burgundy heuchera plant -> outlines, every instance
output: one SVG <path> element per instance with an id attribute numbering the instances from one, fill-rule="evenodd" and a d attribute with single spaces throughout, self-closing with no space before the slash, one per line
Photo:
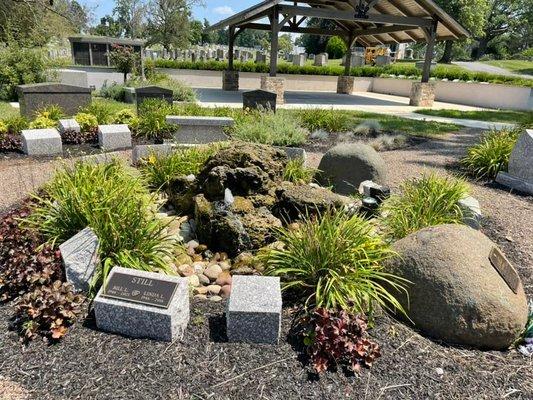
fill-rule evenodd
<path id="1" fill-rule="evenodd" d="M 318 374 L 337 364 L 347 364 L 355 372 L 359 372 L 363 366 L 370 367 L 376 358 L 381 357 L 379 345 L 368 338 L 366 317 L 359 315 L 353 315 L 343 310 L 337 311 L 318 308 L 308 317 L 308 329 L 303 342 L 307 345 L 312 364 Z"/>

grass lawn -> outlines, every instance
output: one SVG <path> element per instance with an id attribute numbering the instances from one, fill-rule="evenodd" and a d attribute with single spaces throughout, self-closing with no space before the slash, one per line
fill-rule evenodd
<path id="1" fill-rule="evenodd" d="M 533 75 L 533 61 L 517 60 L 492 60 L 488 61 L 483 61 L 483 63 L 490 65 L 508 70 L 514 73 L 522 74 Z"/>
<path id="2" fill-rule="evenodd" d="M 0 101 L 0 119 L 4 119 L 19 115 L 19 109 L 13 107 L 7 102 Z"/>
<path id="3" fill-rule="evenodd" d="M 427 115 L 451 118 L 464 119 L 469 119 L 490 122 L 516 123 L 520 124 L 524 123 L 532 124 L 533 120 L 533 112 L 523 111 L 501 110 L 464 111 L 452 110 L 443 110 L 421 109 L 416 111 L 416 113 Z"/>
<path id="4" fill-rule="evenodd" d="M 393 116 L 381 114 L 352 111 L 344 111 L 353 116 L 354 123 L 354 127 L 363 122 L 370 119 L 378 121 L 383 129 L 383 130 L 401 132 L 409 135 L 416 136 L 430 137 L 451 132 L 460 129 L 460 127 L 454 124 L 426 121 L 419 121 Z"/>

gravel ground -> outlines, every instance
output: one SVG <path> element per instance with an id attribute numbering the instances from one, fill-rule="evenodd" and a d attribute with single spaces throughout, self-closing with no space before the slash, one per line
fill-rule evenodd
<path id="1" fill-rule="evenodd" d="M 422 337 L 415 331 L 384 315 L 378 317 L 372 334 L 382 347 L 382 356 L 371 369 L 354 376 L 341 371 L 324 373 L 320 378 L 311 373 L 296 344 L 287 339 L 291 318 L 291 309 L 285 309 L 282 324 L 282 339 L 279 346 L 268 346 L 225 343 L 224 303 L 192 301 L 191 320 L 183 340 L 171 344 L 144 340 L 135 340 L 96 331 L 92 317 L 74 327 L 60 344 L 49 346 L 41 342 L 32 343 L 26 349 L 20 346 L 16 333 L 8 330 L 13 304 L 0 306 L 0 399 L 341 399 L 533 399 L 533 359 L 524 357 L 515 351 L 503 352 L 490 352 L 446 346 Z M 520 272 L 530 298 L 533 293 L 533 198 L 510 194 L 497 186 L 471 182 L 473 195 L 479 199 L 485 218 L 483 231 L 500 245 Z M 418 176 L 430 167 L 445 173 L 457 172 L 455 163 L 467 147 L 480 132 L 471 130 L 456 133 L 442 139 L 423 142 L 408 148 L 382 153 L 389 167 L 389 184 L 395 189 L 403 179 Z M 310 153 L 310 164 L 317 166 L 321 153 Z M 0 161 L 2 184 L 5 177 L 6 165 Z M 8 178 L 20 185 L 20 176 L 15 175 Z M 9 206 L 11 196 L 0 203 Z M 45 170 L 39 163 L 34 170 Z M 7 197 L 3 189 L 0 198 Z"/>

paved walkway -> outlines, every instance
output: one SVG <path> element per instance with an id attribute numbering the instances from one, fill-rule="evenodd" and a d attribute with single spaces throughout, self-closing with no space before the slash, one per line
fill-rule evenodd
<path id="1" fill-rule="evenodd" d="M 368 92 L 363 92 L 352 95 L 345 95 L 329 92 L 286 91 L 285 96 L 285 104 L 280 107 L 289 109 L 302 108 L 324 108 L 370 112 L 397 116 L 410 119 L 453 123 L 459 125 L 472 128 L 489 129 L 501 129 L 512 125 L 480 121 L 438 117 L 416 114 L 415 111 L 421 107 L 409 106 L 409 98 Z M 242 91 L 225 91 L 221 89 L 207 88 L 195 88 L 200 105 L 208 107 L 242 107 Z M 437 109 L 451 109 L 463 111 L 481 110 L 481 108 L 463 105 L 439 102 L 435 102 L 432 108 Z"/>
<path id="2" fill-rule="evenodd" d="M 507 76 L 512 76 L 516 77 L 529 79 L 533 79 L 532 75 L 514 73 L 506 69 L 494 66 L 480 62 L 453 62 L 451 63 L 462 67 L 471 71 L 478 72 L 482 72 Z"/>

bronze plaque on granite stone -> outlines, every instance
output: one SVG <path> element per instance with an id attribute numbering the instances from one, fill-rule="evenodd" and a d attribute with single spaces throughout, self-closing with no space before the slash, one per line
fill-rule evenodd
<path id="1" fill-rule="evenodd" d="M 507 284 L 512 291 L 516 294 L 520 283 L 520 279 L 515 269 L 514 268 L 502 252 L 497 247 L 493 247 L 489 255 L 489 259 L 494 268 L 495 268 Z"/>
<path id="2" fill-rule="evenodd" d="M 163 308 L 168 308 L 177 287 L 178 283 L 169 281 L 126 274 L 117 272 L 112 274 L 105 287 L 102 293 L 104 297 L 112 298 L 152 306 Z"/>

